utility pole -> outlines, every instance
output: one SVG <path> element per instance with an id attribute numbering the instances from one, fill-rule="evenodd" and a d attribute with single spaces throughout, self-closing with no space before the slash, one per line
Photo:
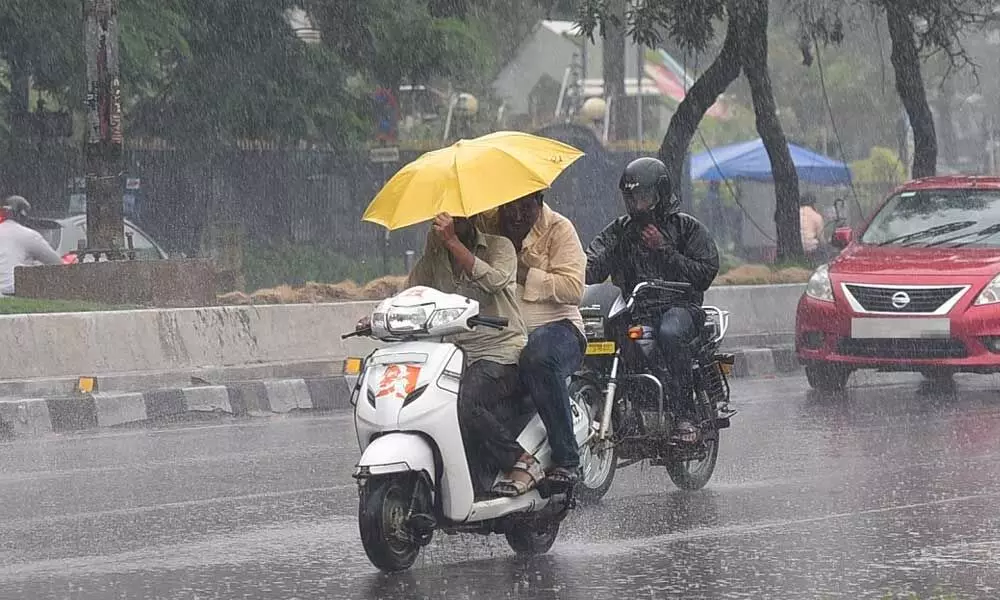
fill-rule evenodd
<path id="1" fill-rule="evenodd" d="M 119 75 L 119 30 L 117 8 L 118 0 L 82 0 L 84 19 L 84 46 L 86 61 L 86 95 L 87 123 L 84 146 L 87 211 L 87 239 L 89 249 L 114 251 L 108 258 L 120 257 L 124 247 L 122 184 L 123 133 L 122 122 L 121 87 Z"/>

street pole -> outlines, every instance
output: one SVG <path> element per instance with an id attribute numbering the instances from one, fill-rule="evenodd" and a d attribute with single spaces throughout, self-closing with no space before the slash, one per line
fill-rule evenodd
<path id="1" fill-rule="evenodd" d="M 84 16 L 84 46 L 86 61 L 86 95 L 87 123 L 84 146 L 87 211 L 87 237 L 89 249 L 116 250 L 109 259 L 124 249 L 124 235 L 122 189 L 122 172 L 123 142 L 121 95 L 119 72 L 119 36 L 117 0 L 83 0 Z"/>
<path id="2" fill-rule="evenodd" d="M 644 97 L 642 84 L 644 76 L 644 58 L 645 46 L 640 43 L 636 43 L 637 53 L 636 59 L 637 71 L 637 98 L 636 102 L 637 112 L 637 134 L 640 153 L 642 150 L 644 141 L 643 104 Z"/>

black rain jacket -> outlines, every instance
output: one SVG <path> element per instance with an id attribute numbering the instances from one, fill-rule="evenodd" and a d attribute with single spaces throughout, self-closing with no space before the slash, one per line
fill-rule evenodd
<path id="1" fill-rule="evenodd" d="M 706 227 L 694 217 L 685 213 L 666 214 L 659 205 L 643 223 L 628 215 L 620 217 L 610 223 L 591 243 L 586 251 L 587 259 L 586 284 L 602 283 L 610 276 L 613 283 L 627 296 L 638 282 L 651 279 L 686 282 L 693 286 L 691 303 L 700 307 L 704 299 L 704 294 L 717 276 L 719 269 L 719 254 L 714 240 Z M 654 224 L 665 237 L 670 250 L 650 249 L 642 243 L 641 232 L 647 222 Z"/>

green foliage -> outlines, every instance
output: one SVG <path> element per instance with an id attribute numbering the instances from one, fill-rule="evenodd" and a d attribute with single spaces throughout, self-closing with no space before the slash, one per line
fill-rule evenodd
<path id="1" fill-rule="evenodd" d="M 308 282 L 336 283 L 346 280 L 364 283 L 385 275 L 381 256 L 348 256 L 317 244 L 284 244 L 270 247 L 250 247 L 245 251 L 243 269 L 247 290 L 251 291 L 285 284 L 298 285 Z M 401 259 L 393 257 L 390 261 L 390 274 L 404 274 L 405 270 Z"/>
<path id="2" fill-rule="evenodd" d="M 72 301 L 36 299 L 26 298 L 2 297 L 0 301 L 0 314 L 4 315 L 19 314 L 76 312 L 89 312 L 115 310 L 124 310 L 132 307 L 113 307 L 104 305 Z"/>
<path id="3" fill-rule="evenodd" d="M 868 158 L 852 162 L 851 167 L 852 175 L 862 208 L 863 215 L 870 215 L 888 194 L 907 179 L 907 173 L 905 165 L 899 159 L 895 151 L 882 147 L 873 147 L 870 152 Z"/>

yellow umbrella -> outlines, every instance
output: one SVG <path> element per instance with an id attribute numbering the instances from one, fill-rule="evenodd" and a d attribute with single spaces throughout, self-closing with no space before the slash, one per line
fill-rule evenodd
<path id="1" fill-rule="evenodd" d="M 397 229 L 432 219 L 437 213 L 446 212 L 454 216 L 473 216 L 536 191 L 548 188 L 561 172 L 584 154 L 573 147 L 554 140 L 525 133 L 504 131 L 469 140 L 461 140 L 449 147 L 427 153 L 405 166 L 388 181 L 365 211 L 363 220 L 379 224 L 391 230 Z"/>

